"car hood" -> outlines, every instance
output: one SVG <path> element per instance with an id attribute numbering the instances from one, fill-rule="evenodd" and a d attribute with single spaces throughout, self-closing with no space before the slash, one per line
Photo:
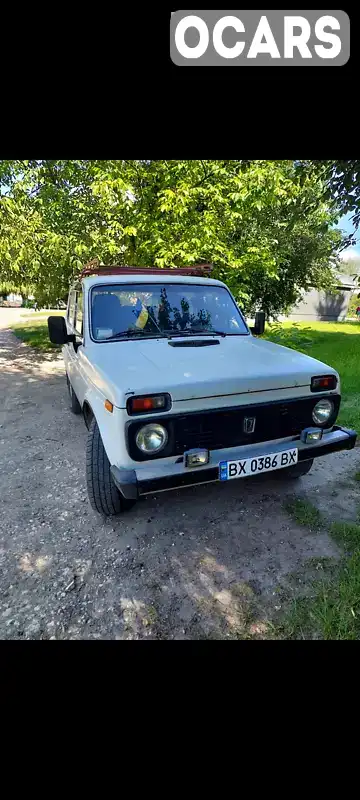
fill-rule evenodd
<path id="1" fill-rule="evenodd" d="M 129 396 L 166 391 L 171 393 L 173 401 L 300 387 L 309 387 L 312 375 L 337 374 L 334 369 L 319 361 L 294 350 L 251 336 L 230 336 L 219 339 L 219 345 L 196 347 L 191 346 L 179 347 L 170 345 L 167 339 L 132 340 L 93 344 L 85 351 L 78 348 L 90 378 L 109 398 L 117 406 L 123 408 Z M 191 339 L 182 337 L 171 341 L 190 343 Z"/>

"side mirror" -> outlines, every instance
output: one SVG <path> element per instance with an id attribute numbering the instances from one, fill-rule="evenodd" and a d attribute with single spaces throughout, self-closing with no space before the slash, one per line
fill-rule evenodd
<path id="1" fill-rule="evenodd" d="M 253 335 L 258 336 L 262 335 L 264 333 L 265 329 L 265 312 L 263 311 L 258 311 L 255 315 L 255 325 L 250 329 Z"/>
<path id="2" fill-rule="evenodd" d="M 71 341 L 75 341 L 75 335 L 73 334 L 69 335 L 67 332 L 65 318 L 61 316 L 52 316 L 48 318 L 48 324 L 49 338 L 52 343 L 58 345 L 62 345 L 66 344 Z"/>

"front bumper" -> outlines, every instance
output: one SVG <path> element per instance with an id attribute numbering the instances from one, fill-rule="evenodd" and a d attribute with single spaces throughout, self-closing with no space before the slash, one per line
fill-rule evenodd
<path id="1" fill-rule="evenodd" d="M 289 445 L 296 446 L 298 450 L 298 462 L 312 459 L 342 450 L 349 450 L 354 448 L 357 436 L 355 431 L 335 425 L 331 431 L 324 434 L 319 442 L 308 444 L 303 443 L 299 437 L 289 437 L 284 439 L 237 447 L 210 451 L 210 457 L 209 464 L 191 470 L 185 467 L 184 459 L 176 459 L 171 463 L 162 464 L 157 460 L 133 470 L 112 466 L 111 471 L 115 483 L 123 497 L 127 499 L 137 499 L 140 495 L 153 493 L 211 482 L 219 481 L 219 461 L 237 460 L 264 455 L 269 452 L 276 453 L 289 449 Z"/>

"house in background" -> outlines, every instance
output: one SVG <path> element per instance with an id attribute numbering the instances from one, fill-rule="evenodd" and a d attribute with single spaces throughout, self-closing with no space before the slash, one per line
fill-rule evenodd
<path id="1" fill-rule="evenodd" d="M 21 307 L 23 302 L 23 298 L 21 294 L 12 293 L 6 294 L 0 293 L 0 306 L 15 307 Z"/>
<path id="2" fill-rule="evenodd" d="M 336 276 L 337 281 L 336 294 L 333 294 L 315 289 L 305 293 L 301 301 L 291 310 L 290 314 L 281 318 L 295 321 L 341 321 L 345 320 L 348 314 L 348 309 L 351 298 L 356 291 L 360 292 L 355 278 L 351 276 L 338 273 Z"/>

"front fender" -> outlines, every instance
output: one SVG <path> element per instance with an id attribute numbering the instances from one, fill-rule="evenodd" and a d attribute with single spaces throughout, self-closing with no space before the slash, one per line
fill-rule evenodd
<path id="1" fill-rule="evenodd" d="M 114 406 L 113 412 L 109 412 L 105 407 L 105 396 L 103 395 L 94 388 L 88 388 L 83 402 L 88 404 L 92 411 L 97 423 L 106 453 L 111 465 L 125 466 L 127 462 L 131 463 L 126 449 L 124 432 L 125 422 L 124 418 L 125 410 Z"/>

